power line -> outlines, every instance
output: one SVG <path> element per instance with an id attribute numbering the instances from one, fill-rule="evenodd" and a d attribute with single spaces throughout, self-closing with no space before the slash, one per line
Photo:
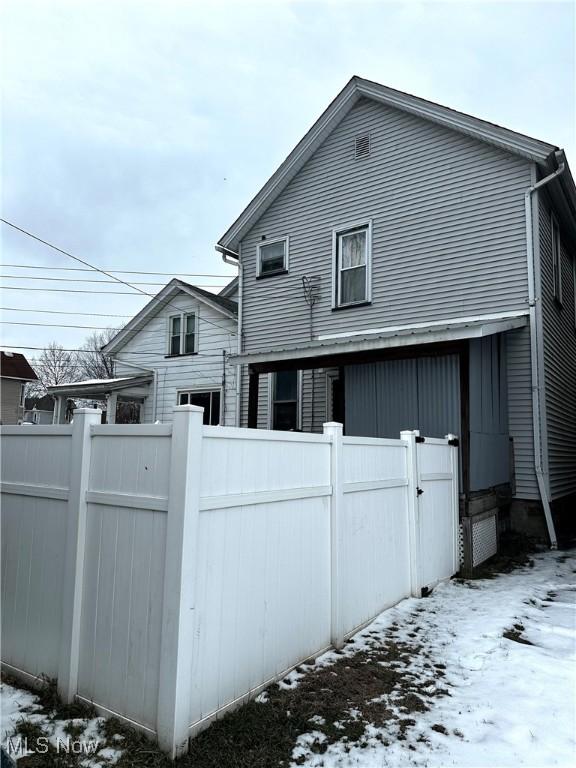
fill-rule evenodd
<path id="1" fill-rule="evenodd" d="M 33 287 L 7 286 L 1 285 L 0 290 L 9 290 L 32 291 L 76 293 L 99 294 L 116 295 L 131 296 L 135 298 L 142 298 L 133 292 L 115 291 L 107 291 L 74 289 L 58 288 L 39 288 Z M 150 296 L 150 294 L 145 294 L 146 296 Z"/>
<path id="2" fill-rule="evenodd" d="M 74 324 L 75 325 L 50 323 L 9 321 L 0 320 L 0 324 L 4 324 L 22 326 L 50 327 L 82 329 L 99 330 L 113 330 L 119 332 L 123 328 L 115 328 L 91 326 L 80 325 Z"/>
<path id="3" fill-rule="evenodd" d="M 221 274 L 209 273 L 158 272 L 146 271 L 124 270 L 109 267 L 105 268 L 108 272 L 119 274 L 128 274 L 175 277 L 185 276 L 186 277 L 205 277 L 226 279 L 232 282 L 235 276 Z M 86 268 L 58 267 L 54 266 L 40 265 L 4 264 L 5 267 L 13 268 L 32 269 L 39 269 L 55 271 L 76 271 L 89 272 L 93 269 Z"/>
<path id="4" fill-rule="evenodd" d="M 2 312 L 11 311 L 31 313 L 45 313 L 52 314 L 75 315 L 97 317 L 133 318 L 133 315 L 107 314 L 106 313 L 78 312 L 58 310 L 36 309 L 21 308 L 1 307 L 0 310 Z"/>
<path id="5" fill-rule="evenodd" d="M 20 275 L 0 275 L 0 279 L 23 280 L 44 280 L 64 282 L 110 284 L 116 282 L 109 280 L 96 280 L 85 278 L 48 277 L 42 276 Z M 130 285 L 140 285 L 162 287 L 166 285 L 165 283 L 143 282 L 135 282 Z M 196 287 L 205 289 L 214 288 L 222 288 L 225 286 L 206 284 L 194 286 Z"/>
<path id="6" fill-rule="evenodd" d="M 154 294 L 150 294 L 122 279 L 114 276 L 113 274 L 93 265 L 86 261 L 62 249 L 5 219 L 1 218 L 0 221 L 25 235 L 70 258 L 96 271 L 109 277 L 113 280 L 126 286 L 150 298 L 155 298 Z M 211 324 L 222 329 L 229 335 L 236 335 L 236 332 L 230 332 L 230 330 L 219 324 L 205 318 L 204 322 Z M 180 308 L 167 302 L 167 305 L 173 306 L 181 312 Z M 43 289 L 46 290 L 59 290 L 57 289 Z M 85 291 L 75 291 L 78 292 L 87 292 Z"/>
<path id="7" fill-rule="evenodd" d="M 192 358 L 200 357 L 203 358 L 217 358 L 222 360 L 222 351 L 215 353 L 196 353 L 188 355 L 178 355 L 171 358 L 175 360 L 181 357 Z M 41 351 L 45 351 L 47 347 L 30 346 L 18 345 L 0 344 L 0 347 L 7 349 L 19 349 Z M 62 348 L 58 347 L 58 352 L 93 352 L 97 354 L 106 354 L 99 351 L 100 350 L 95 350 L 76 348 Z M 150 356 L 150 352 L 138 351 L 123 351 L 118 354 L 127 355 L 145 355 Z"/>

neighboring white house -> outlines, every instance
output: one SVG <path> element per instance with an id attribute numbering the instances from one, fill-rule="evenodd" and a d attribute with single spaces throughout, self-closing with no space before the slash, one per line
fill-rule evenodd
<path id="1" fill-rule="evenodd" d="M 237 280 L 233 280 L 220 294 L 214 294 L 174 278 L 101 350 L 114 359 L 116 378 L 72 383 L 48 388 L 57 399 L 54 422 L 63 421 L 64 401 L 69 398 L 106 401 L 107 422 L 151 423 L 172 421 L 173 406 L 185 404 L 204 406 L 206 424 L 234 425 L 236 416 L 236 366 L 227 362 L 237 347 Z"/>

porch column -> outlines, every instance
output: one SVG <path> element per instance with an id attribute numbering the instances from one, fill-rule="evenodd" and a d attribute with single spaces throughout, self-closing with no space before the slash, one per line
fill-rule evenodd
<path id="1" fill-rule="evenodd" d="M 58 424 L 62 423 L 62 413 L 64 409 L 63 407 L 64 399 L 62 395 L 55 395 L 55 401 L 52 424 Z"/>
<path id="2" fill-rule="evenodd" d="M 109 393 L 106 397 L 107 406 L 106 409 L 106 422 L 109 424 L 116 424 L 117 395 L 117 393 Z"/>
<path id="3" fill-rule="evenodd" d="M 248 407 L 248 428 L 257 428 L 258 406 L 259 373 L 254 373 L 250 368 L 249 373 L 249 384 Z"/>

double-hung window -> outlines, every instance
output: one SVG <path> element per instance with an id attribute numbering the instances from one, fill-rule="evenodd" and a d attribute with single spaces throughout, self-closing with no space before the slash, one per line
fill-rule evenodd
<path id="1" fill-rule="evenodd" d="M 283 371 L 272 374 L 271 385 L 271 428 L 277 430 L 296 430 L 299 428 L 298 405 L 298 400 L 299 378 L 297 369 L 296 370 Z"/>
<path id="2" fill-rule="evenodd" d="M 178 393 L 178 405 L 192 405 L 199 406 L 204 408 L 203 421 L 204 425 L 216 425 L 220 424 L 221 398 L 221 390 L 207 391 L 196 391 L 182 391 Z"/>
<path id="3" fill-rule="evenodd" d="M 562 265 L 560 232 L 557 220 L 553 214 L 551 216 L 552 255 L 553 283 L 554 296 L 558 303 L 562 304 Z"/>
<path id="4" fill-rule="evenodd" d="M 178 355 L 191 354 L 196 351 L 196 315 L 193 313 L 181 313 L 181 314 L 170 316 L 169 321 L 169 344 L 168 355 Z"/>
<path id="5" fill-rule="evenodd" d="M 264 241 L 259 244 L 257 248 L 257 277 L 263 277 L 286 273 L 288 269 L 288 257 L 289 241 L 287 236 L 283 238 L 270 241 Z"/>
<path id="6" fill-rule="evenodd" d="M 370 302 L 371 242 L 371 222 L 333 231 L 334 281 L 333 307 L 339 307 Z"/>

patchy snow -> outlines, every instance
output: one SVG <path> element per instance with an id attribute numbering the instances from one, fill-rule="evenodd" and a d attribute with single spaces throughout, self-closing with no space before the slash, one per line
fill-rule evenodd
<path id="1" fill-rule="evenodd" d="M 37 697 L 29 691 L 14 687 L 3 681 L 0 685 L 0 727 L 1 743 L 4 748 L 16 762 L 27 754 L 31 754 L 33 750 L 26 747 L 26 740 L 20 740 L 16 731 L 18 724 L 24 720 L 40 727 L 48 742 L 63 754 L 68 752 L 87 756 L 81 762 L 87 768 L 104 768 L 115 764 L 123 752 L 106 745 L 101 735 L 101 726 L 105 719 L 100 717 L 90 718 L 56 719 L 45 713 L 39 705 Z M 75 729 L 72 737 L 68 729 Z"/>
<path id="2" fill-rule="evenodd" d="M 293 753 L 294 765 L 329 768 L 397 766 L 453 766 L 464 768 L 529 766 L 535 768 L 576 765 L 576 556 L 551 552 L 535 556 L 533 565 L 493 579 L 463 582 L 453 581 L 438 587 L 427 600 L 410 599 L 383 613 L 345 648 L 346 657 L 389 640 L 414 643 L 414 636 L 428 657 L 444 671 L 440 681 L 449 694 L 433 697 L 430 711 L 414 713 L 415 724 L 398 739 L 397 720 L 378 728 L 368 723 L 362 739 L 353 743 L 344 739 L 329 744 L 324 752 L 320 733 L 313 727 L 299 738 Z M 409 661 L 408 672 L 425 687 L 430 675 L 422 664 L 423 653 L 418 653 Z M 317 665 L 331 665 L 343 656 L 330 652 L 317 660 Z M 286 684 L 297 685 L 302 675 L 294 672 Z"/>

